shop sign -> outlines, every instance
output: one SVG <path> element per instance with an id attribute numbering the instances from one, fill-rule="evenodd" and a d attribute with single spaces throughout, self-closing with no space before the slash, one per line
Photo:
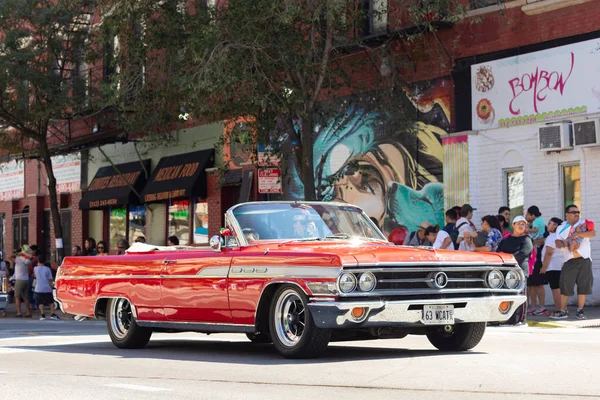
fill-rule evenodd
<path id="1" fill-rule="evenodd" d="M 278 145 L 259 143 L 258 146 L 258 155 L 257 159 L 259 167 L 272 166 L 277 166 L 281 165 L 281 160 L 279 152 L 279 147 Z"/>
<path id="2" fill-rule="evenodd" d="M 25 182 L 24 175 L 24 164 L 22 160 L 18 161 L 14 160 L 0 165 L 0 201 L 5 201 L 22 198 L 24 197 L 24 186 Z"/>
<path id="3" fill-rule="evenodd" d="M 81 153 L 74 153 L 76 154 L 63 155 L 52 157 L 52 165 L 57 184 L 57 193 L 70 193 L 80 191 L 81 173 Z"/>
<path id="4" fill-rule="evenodd" d="M 596 39 L 578 43 L 475 65 L 471 66 L 472 118 L 473 130 L 480 130 L 546 122 L 600 111 L 600 39 Z"/>
<path id="5" fill-rule="evenodd" d="M 258 192 L 262 194 L 277 193 L 282 193 L 281 170 L 278 168 L 262 168 L 258 170 Z"/>

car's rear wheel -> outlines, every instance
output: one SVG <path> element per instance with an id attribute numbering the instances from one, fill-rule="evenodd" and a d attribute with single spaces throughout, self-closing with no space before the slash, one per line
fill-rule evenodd
<path id="1" fill-rule="evenodd" d="M 451 326 L 438 327 L 426 335 L 432 345 L 438 349 L 444 351 L 466 351 L 472 349 L 480 342 L 484 335 L 486 326 L 486 323 L 464 323 Z"/>
<path id="2" fill-rule="evenodd" d="M 138 326 L 134 318 L 132 306 L 130 302 L 124 298 L 115 298 L 109 300 L 107 304 L 106 318 L 109 335 L 114 345 L 119 348 L 131 349 L 144 347 L 148 342 L 152 334 L 152 330 Z"/>
<path id="3" fill-rule="evenodd" d="M 274 345 L 280 354 L 287 358 L 315 358 L 324 352 L 329 342 L 331 335 L 331 330 L 318 328 L 314 323 L 307 304 L 308 300 L 306 295 L 298 288 L 292 285 L 283 285 L 276 291 L 271 304 L 269 317 L 270 335 Z"/>

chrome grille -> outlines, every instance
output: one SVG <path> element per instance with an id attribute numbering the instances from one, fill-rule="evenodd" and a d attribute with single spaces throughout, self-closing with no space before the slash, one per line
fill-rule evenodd
<path id="1" fill-rule="evenodd" d="M 509 289 L 505 286 L 498 289 L 493 289 L 488 286 L 486 277 L 490 270 L 499 270 L 505 275 L 509 270 L 522 272 L 517 265 L 462 265 L 458 264 L 448 265 L 432 265 L 426 264 L 420 265 L 415 263 L 404 266 L 400 265 L 375 265 L 371 267 L 362 265 L 357 268 L 344 268 L 344 272 L 353 272 L 358 279 L 361 273 L 370 272 L 374 274 L 377 280 L 377 284 L 374 290 L 370 292 L 363 292 L 359 290 L 349 293 L 342 293 L 341 297 L 356 296 L 398 296 L 453 297 L 459 295 L 478 296 L 482 295 L 513 294 L 519 293 L 524 288 L 524 275 L 520 273 L 521 283 L 516 289 Z M 441 289 L 434 284 L 435 275 L 441 271 L 447 276 L 447 284 Z"/>

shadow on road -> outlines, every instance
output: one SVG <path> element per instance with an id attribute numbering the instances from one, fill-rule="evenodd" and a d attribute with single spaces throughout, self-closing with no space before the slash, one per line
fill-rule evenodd
<path id="1" fill-rule="evenodd" d="M 4 339 L 17 338 L 31 336 L 85 336 L 103 334 L 107 335 L 105 322 L 101 321 L 93 321 L 79 322 L 72 320 L 66 320 L 54 321 L 50 320 L 42 321 L 38 319 L 20 318 L 9 318 L 0 320 L 0 339 Z"/>
<path id="2" fill-rule="evenodd" d="M 362 360 L 373 360 L 430 357 L 443 356 L 449 354 L 437 350 L 421 349 L 415 350 L 402 348 L 382 347 L 369 347 L 352 345 L 348 342 L 333 344 L 318 359 L 304 360 L 288 360 L 279 355 L 273 346 L 268 344 L 256 344 L 249 342 L 237 342 L 208 340 L 153 340 L 143 349 L 129 350 L 117 349 L 109 341 L 52 345 L 10 346 L 10 348 L 17 349 L 52 352 L 67 354 L 83 354 L 102 355 L 132 359 L 171 360 L 260 365 L 313 364 Z M 453 353 L 467 356 L 481 353 L 471 351 L 469 352 Z"/>

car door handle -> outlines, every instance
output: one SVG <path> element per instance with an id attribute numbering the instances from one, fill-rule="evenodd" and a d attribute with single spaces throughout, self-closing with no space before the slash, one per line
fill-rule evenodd
<path id="1" fill-rule="evenodd" d="M 165 265 L 174 264 L 176 263 L 176 260 L 164 260 L 164 263 Z"/>

